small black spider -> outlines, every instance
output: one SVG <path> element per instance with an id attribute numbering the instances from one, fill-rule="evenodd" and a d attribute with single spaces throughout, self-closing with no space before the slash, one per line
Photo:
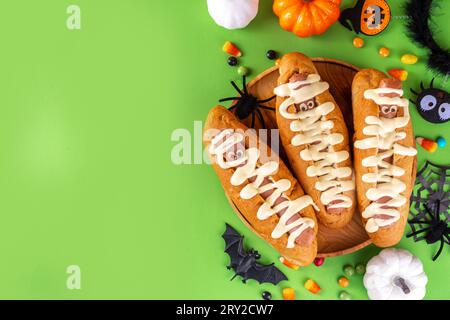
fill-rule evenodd
<path id="1" fill-rule="evenodd" d="M 259 100 L 254 96 L 248 93 L 246 82 L 246 78 L 247 77 L 243 76 L 243 87 L 242 91 L 233 80 L 231 84 L 234 88 L 239 94 L 239 97 L 232 97 L 220 99 L 219 102 L 230 101 L 237 101 L 229 110 L 234 112 L 239 119 L 241 120 L 245 119 L 251 115 L 251 126 L 253 129 L 255 122 L 255 113 L 261 123 L 263 128 L 265 128 L 265 122 L 262 114 L 260 108 L 263 109 L 274 111 L 274 108 L 262 105 L 261 104 L 272 100 L 277 96 L 273 96 L 267 99 L 263 100 Z"/>
<path id="2" fill-rule="evenodd" d="M 414 224 L 425 225 L 425 227 L 421 229 L 416 230 L 407 236 L 407 238 L 415 236 L 422 233 L 427 232 L 427 233 L 423 238 L 427 244 L 433 244 L 440 241 L 440 246 L 436 254 L 434 255 L 433 260 L 434 261 L 438 258 L 442 251 L 445 243 L 450 245 L 450 228 L 447 223 L 445 219 L 441 220 L 439 212 L 440 212 L 440 203 L 438 200 L 436 208 L 433 214 L 427 205 L 424 206 L 427 214 L 431 219 L 427 221 L 416 218 L 409 220 L 409 224 Z"/>
<path id="3" fill-rule="evenodd" d="M 450 94 L 444 90 L 438 89 L 433 87 L 434 79 L 433 77 L 429 88 L 425 88 L 421 81 L 420 87 L 422 91 L 419 93 L 412 89 L 409 90 L 414 94 L 417 95 L 416 101 L 410 100 L 413 104 L 415 104 L 420 115 L 426 120 L 432 123 L 444 123 L 450 120 Z"/>

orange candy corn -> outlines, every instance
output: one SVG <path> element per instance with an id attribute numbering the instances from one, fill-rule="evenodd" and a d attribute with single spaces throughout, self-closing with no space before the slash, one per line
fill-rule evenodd
<path id="1" fill-rule="evenodd" d="M 309 291 L 314 294 L 317 294 L 321 289 L 319 285 L 313 280 L 310 279 L 305 282 L 304 287 Z"/>
<path id="2" fill-rule="evenodd" d="M 295 290 L 292 288 L 284 288 L 282 291 L 283 299 L 286 300 L 295 300 Z"/>
<path id="3" fill-rule="evenodd" d="M 426 150 L 432 153 L 436 151 L 438 147 L 438 143 L 432 140 L 421 137 L 417 137 L 416 140 L 416 142 Z"/>
<path id="4" fill-rule="evenodd" d="M 230 55 L 237 57 L 238 57 L 242 56 L 242 52 L 238 49 L 238 47 L 231 42 L 229 41 L 227 41 L 223 46 L 223 51 Z"/>
<path id="5" fill-rule="evenodd" d="M 400 69 L 392 69 L 388 71 L 388 74 L 397 79 L 401 81 L 406 81 L 408 77 L 408 73 L 406 70 Z"/>
<path id="6" fill-rule="evenodd" d="M 294 270 L 297 270 L 301 267 L 290 262 L 283 257 L 281 257 L 280 256 L 279 261 L 282 263 L 286 266 Z"/>

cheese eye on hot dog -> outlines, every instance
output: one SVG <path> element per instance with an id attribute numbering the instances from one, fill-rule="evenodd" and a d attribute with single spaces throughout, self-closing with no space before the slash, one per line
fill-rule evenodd
<path id="1" fill-rule="evenodd" d="M 277 96 L 277 121 L 283 146 L 295 175 L 305 190 L 313 199 L 319 208 L 318 217 L 323 224 L 331 228 L 340 228 L 346 225 L 352 219 L 355 208 L 355 190 L 349 145 L 348 132 L 342 113 L 334 99 L 329 92 L 329 84 L 322 81 L 312 61 L 304 55 L 299 53 L 292 53 L 284 56 L 279 64 L 280 74 L 278 85 L 274 91 Z"/>
<path id="2" fill-rule="evenodd" d="M 314 259 L 317 253 L 317 223 L 314 211 L 315 206 L 311 197 L 304 194 L 300 186 L 281 160 L 275 156 L 269 161 L 263 161 L 260 150 L 266 150 L 270 148 L 258 140 L 253 132 L 248 130 L 233 114 L 223 107 L 218 106 L 212 109 L 209 113 L 205 127 L 204 142 L 215 170 L 229 198 L 238 209 L 246 223 L 261 237 L 279 251 L 282 256 L 292 263 L 302 266 L 310 264 Z M 250 145 L 249 140 L 257 141 L 257 145 Z"/>
<path id="3" fill-rule="evenodd" d="M 403 93 L 401 81 L 389 78 L 383 73 L 376 70 L 369 69 L 361 71 L 355 76 L 352 87 L 354 123 L 355 132 L 354 141 L 354 157 L 356 176 L 358 203 L 363 220 L 365 228 L 375 245 L 382 247 L 392 246 L 399 242 L 403 235 L 409 210 L 409 199 L 415 177 L 416 150 L 408 106 L 408 100 L 402 97 Z"/>

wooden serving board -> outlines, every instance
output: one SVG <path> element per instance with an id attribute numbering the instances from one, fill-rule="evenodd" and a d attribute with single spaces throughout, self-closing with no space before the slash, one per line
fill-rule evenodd
<path id="1" fill-rule="evenodd" d="M 357 210 L 352 221 L 345 227 L 341 229 L 331 229 L 319 224 L 318 241 L 318 257 L 331 257 L 349 254 L 368 246 L 371 242 L 363 226 L 360 214 Z M 351 99 L 351 87 L 353 79 L 359 68 L 346 63 L 334 60 L 321 58 L 314 58 L 313 61 L 320 74 L 322 79 L 330 84 L 330 91 L 341 109 L 343 113 L 349 132 L 349 136 L 353 137 L 353 121 Z M 278 66 L 274 66 L 256 77 L 247 86 L 249 93 L 261 100 L 271 97 L 279 76 Z M 267 110 L 260 110 L 262 111 L 267 128 L 277 128 L 275 112 Z M 239 211 L 232 201 L 229 201 L 237 214 L 248 227 L 253 230 L 250 225 Z M 242 120 L 247 126 L 251 125 L 251 118 Z M 264 105 L 275 107 L 275 99 Z M 257 129 L 261 128 L 261 124 L 257 121 L 253 127 Z M 280 150 L 280 157 L 286 160 L 282 150 Z M 288 167 L 289 162 L 285 161 Z"/>

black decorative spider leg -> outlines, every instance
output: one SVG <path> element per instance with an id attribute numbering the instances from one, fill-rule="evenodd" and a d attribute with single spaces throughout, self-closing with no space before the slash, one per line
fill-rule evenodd
<path id="1" fill-rule="evenodd" d="M 238 97 L 231 97 L 227 98 L 224 98 L 219 100 L 219 102 L 234 101 L 240 100 L 242 98 Z"/>
<path id="2" fill-rule="evenodd" d="M 421 233 L 423 233 L 432 229 L 431 225 L 430 227 L 429 227 L 422 229 L 417 230 L 413 232 L 408 235 L 407 234 L 407 238 L 409 238 L 417 235 Z"/>
<path id="3" fill-rule="evenodd" d="M 434 256 L 432 260 L 435 261 L 440 255 L 443 249 L 444 244 L 444 240 L 445 239 L 441 238 L 440 246 L 438 251 L 437 252 Z"/>
<path id="4" fill-rule="evenodd" d="M 260 110 L 258 109 L 256 109 L 257 115 L 262 125 L 262 128 L 266 128 L 266 127 L 265 123 L 264 118 Z"/>
<path id="5" fill-rule="evenodd" d="M 252 112 L 251 128 L 253 128 L 255 123 L 255 112 Z"/>
<path id="6" fill-rule="evenodd" d="M 258 100 L 258 103 L 264 103 L 268 102 L 272 100 L 277 96 L 275 95 L 267 99 L 262 100 Z"/>
<path id="7" fill-rule="evenodd" d="M 274 111 L 275 109 L 276 108 L 260 105 L 259 104 L 259 108 L 261 108 L 267 110 Z"/>
<path id="8" fill-rule="evenodd" d="M 433 86 L 435 78 L 434 77 L 431 81 L 430 86 L 430 88 L 433 88 Z"/>
<path id="9" fill-rule="evenodd" d="M 231 83 L 235 90 L 242 96 L 244 95 L 244 92 L 241 91 L 239 87 L 238 87 L 234 81 L 231 81 Z M 246 89 L 243 90 L 246 91 Z M 244 87 L 245 89 L 245 86 Z"/>
<path id="10" fill-rule="evenodd" d="M 243 76 L 243 89 L 245 94 L 248 95 L 247 87 L 246 82 L 246 76 Z"/>
<path id="11" fill-rule="evenodd" d="M 420 84 L 420 88 L 422 89 L 423 92 L 425 89 L 422 81 Z"/>
<path id="12" fill-rule="evenodd" d="M 418 95 L 418 93 L 414 90 L 411 88 L 410 90 L 413 94 Z"/>

